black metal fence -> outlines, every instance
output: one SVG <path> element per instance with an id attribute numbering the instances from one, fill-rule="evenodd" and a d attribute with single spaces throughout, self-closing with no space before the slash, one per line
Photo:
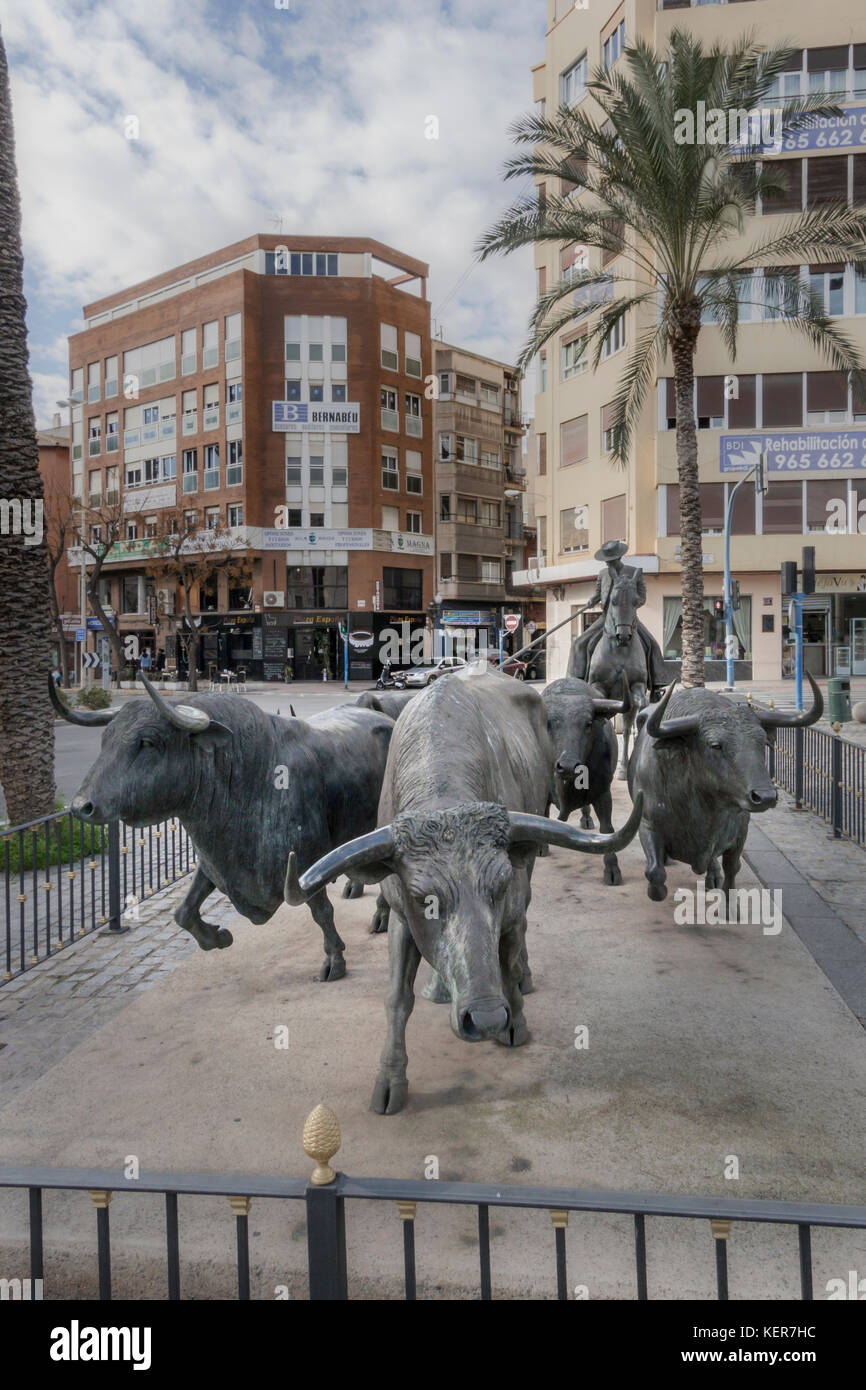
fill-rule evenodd
<path id="1" fill-rule="evenodd" d="M 846 838 L 866 849 L 866 746 L 814 726 L 803 728 L 782 727 L 776 730 L 774 743 L 767 743 L 767 763 L 769 772 L 776 784 L 793 795 L 798 809 L 806 808 L 822 818 L 831 827 L 834 838 Z"/>
<path id="2" fill-rule="evenodd" d="M 23 825 L 0 830 L 0 889 L 2 897 L 4 955 L 0 985 L 93 931 L 105 929 L 123 931 L 138 904 L 191 872 L 195 865 L 195 850 L 184 829 L 175 819 L 141 829 L 116 822 L 91 828 L 65 810 Z"/>
<path id="3" fill-rule="evenodd" d="M 569 1297 L 565 1234 L 570 1215 L 584 1212 L 609 1213 L 632 1219 L 635 1299 L 648 1300 L 653 1273 L 647 1258 L 647 1222 L 670 1217 L 709 1221 L 708 1270 L 714 1263 L 717 1299 L 729 1299 L 728 1243 L 738 1223 L 781 1225 L 792 1229 L 791 1258 L 799 1263 L 800 1298 L 813 1299 L 811 1232 L 814 1227 L 866 1229 L 866 1207 L 771 1200 L 706 1198 L 692 1196 L 482 1184 L 458 1182 L 352 1178 L 338 1172 L 326 1186 L 295 1179 L 229 1175 L 153 1173 L 127 1183 L 116 1171 L 0 1168 L 0 1187 L 29 1190 L 30 1279 L 52 1285 L 50 1256 L 46 1263 L 43 1235 L 43 1192 L 54 1189 L 88 1193 L 95 1210 L 95 1256 L 100 1300 L 112 1299 L 112 1258 L 109 1205 L 117 1192 L 153 1193 L 164 1196 L 166 1298 L 181 1299 L 181 1274 L 178 1196 L 224 1196 L 236 1223 L 237 1298 L 250 1299 L 249 1216 L 253 1200 L 274 1198 L 304 1201 L 306 1215 L 308 1288 L 311 1300 L 343 1300 L 349 1298 L 350 1282 L 346 1245 L 346 1203 L 357 1198 L 392 1203 L 403 1228 L 403 1289 L 406 1300 L 417 1298 L 415 1220 L 418 1203 L 472 1206 L 477 1211 L 479 1299 L 494 1298 L 489 1210 L 506 1207 L 548 1211 L 550 1226 L 539 1228 L 539 1240 L 552 1236 L 550 1293 L 562 1301 Z M 661 1287 L 669 1285 L 668 1270 L 659 1270 Z"/>

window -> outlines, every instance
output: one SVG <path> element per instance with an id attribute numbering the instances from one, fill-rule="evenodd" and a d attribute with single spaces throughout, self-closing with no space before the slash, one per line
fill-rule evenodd
<path id="1" fill-rule="evenodd" d="M 145 517 L 143 534 L 146 539 L 152 539 L 156 537 L 158 532 L 158 522 L 156 517 Z"/>
<path id="2" fill-rule="evenodd" d="M 137 522 L 133 521 L 128 521 L 125 523 L 124 538 L 128 541 L 138 539 L 138 529 Z"/>
<path id="3" fill-rule="evenodd" d="M 345 362 L 347 358 L 347 321 L 345 317 L 333 317 L 329 319 L 330 327 L 331 349 L 331 362 Z"/>
<path id="4" fill-rule="evenodd" d="M 796 373 L 765 373 L 762 378 L 763 396 L 762 424 L 764 428 L 803 426 L 802 373 Z"/>
<path id="5" fill-rule="evenodd" d="M 383 607 L 387 610 L 420 610 L 422 606 L 422 571 L 418 569 L 406 569 L 383 567 Z"/>
<path id="6" fill-rule="evenodd" d="M 309 389 L 309 398 L 311 403 L 324 401 L 324 386 L 320 383 L 311 383 Z"/>
<path id="7" fill-rule="evenodd" d="M 537 449 L 538 471 L 539 476 L 545 476 L 547 472 L 547 436 L 545 432 L 537 436 Z"/>
<path id="8" fill-rule="evenodd" d="M 392 325 L 381 323 L 380 329 L 381 363 L 383 367 L 394 371 L 398 371 L 398 349 L 397 328 Z"/>
<path id="9" fill-rule="evenodd" d="M 451 499 L 449 494 L 442 494 L 440 497 L 440 509 L 439 516 L 441 522 L 450 522 L 452 518 L 451 513 Z"/>
<path id="10" fill-rule="evenodd" d="M 698 429 L 723 429 L 725 423 L 724 377 L 720 376 L 697 377 L 696 388 Z"/>
<path id="11" fill-rule="evenodd" d="M 442 553 L 440 556 L 440 579 L 450 579 L 452 576 L 452 555 L 449 553 Z"/>
<path id="12" fill-rule="evenodd" d="M 546 293 L 547 287 L 547 278 L 546 267 L 542 266 L 537 269 L 537 297 L 540 298 Z"/>
<path id="13" fill-rule="evenodd" d="M 220 457 L 218 444 L 205 445 L 203 450 L 204 472 L 204 490 L 212 490 L 220 487 Z"/>
<path id="14" fill-rule="evenodd" d="M 561 349 L 562 379 L 566 380 L 583 373 L 588 368 L 588 352 L 586 335 L 582 334 L 569 342 L 563 343 Z"/>
<path id="15" fill-rule="evenodd" d="M 422 377 L 421 344 L 421 339 L 419 335 L 406 331 L 404 335 L 405 363 L 405 370 L 407 375 L 418 378 Z"/>
<path id="16" fill-rule="evenodd" d="M 242 440 L 229 441 L 228 448 L 228 459 L 226 477 L 226 486 L 236 486 L 241 484 L 243 480 L 243 447 Z"/>
<path id="17" fill-rule="evenodd" d="M 848 378 L 845 372 L 807 372 L 807 408 L 806 425 L 812 425 L 845 423 L 848 419 Z"/>
<path id="18" fill-rule="evenodd" d="M 799 267 L 795 265 L 785 266 L 765 267 L 763 274 L 763 316 L 765 321 L 776 321 L 796 315 L 800 296 Z"/>
<path id="19" fill-rule="evenodd" d="M 560 75 L 560 101 L 562 105 L 573 105 L 580 101 L 586 93 L 588 70 L 587 55 L 585 51 L 573 65 Z"/>
<path id="20" fill-rule="evenodd" d="M 399 507 L 389 506 L 382 507 L 382 529 L 389 532 L 398 532 L 400 529 L 399 512 Z"/>
<path id="21" fill-rule="evenodd" d="M 89 420 L 88 425 L 88 456 L 92 457 L 100 454 L 101 450 L 101 417 L 94 417 Z"/>
<path id="22" fill-rule="evenodd" d="M 323 362 L 324 358 L 324 320 L 320 317 L 309 317 L 308 322 L 308 361 L 313 362 Z"/>
<path id="23" fill-rule="evenodd" d="M 300 401 L 301 397 L 301 380 L 286 380 L 285 385 L 285 397 L 287 401 Z"/>
<path id="24" fill-rule="evenodd" d="M 119 415 L 117 411 L 106 415 L 106 452 L 116 452 L 119 447 Z"/>
<path id="25" fill-rule="evenodd" d="M 123 367 L 124 375 L 133 375 L 137 378 L 139 388 L 145 388 L 173 378 L 176 373 L 175 357 L 176 347 L 174 335 L 123 353 Z"/>
<path id="26" fill-rule="evenodd" d="M 189 532 L 194 531 L 197 526 L 198 520 L 198 513 L 194 510 L 187 510 L 183 512 L 183 519 L 184 531 Z"/>
<path id="27" fill-rule="evenodd" d="M 846 92 L 849 50 L 846 44 L 841 46 L 811 48 L 807 50 L 807 65 L 809 93 L 843 94 Z"/>
<path id="28" fill-rule="evenodd" d="M 230 403 L 240 403 L 242 400 L 242 383 L 238 382 L 226 383 L 226 400 Z"/>
<path id="29" fill-rule="evenodd" d="M 421 396 L 414 394 L 405 394 L 405 430 L 408 435 L 415 437 L 422 437 L 423 425 L 421 415 Z"/>
<path id="30" fill-rule="evenodd" d="M 450 434 L 439 434 L 439 458 L 443 461 L 448 461 L 452 458 L 451 451 L 452 444 Z"/>
<path id="31" fill-rule="evenodd" d="M 612 67 L 622 52 L 625 45 L 625 22 L 624 17 L 612 32 L 605 40 L 603 44 L 603 64 L 606 69 Z"/>
<path id="32" fill-rule="evenodd" d="M 845 269 L 844 265 L 809 265 L 809 281 L 812 292 L 817 297 L 822 308 L 828 315 L 841 316 L 844 312 L 844 289 Z"/>
<path id="33" fill-rule="evenodd" d="M 166 456 L 162 456 L 160 461 L 161 467 L 160 471 L 162 480 L 167 481 L 175 480 L 177 475 L 176 460 L 176 454 Z"/>
<path id="34" fill-rule="evenodd" d="M 399 474 L 398 457 L 396 452 L 387 452 L 383 451 L 381 456 L 382 474 L 382 489 L 387 490 L 399 491 Z"/>
<path id="35" fill-rule="evenodd" d="M 585 551 L 589 549 L 588 508 L 584 503 L 564 509 L 560 513 L 560 552 L 567 553 Z"/>
<path id="36" fill-rule="evenodd" d="M 762 211 L 765 215 L 802 210 L 803 159 L 783 159 L 764 166 L 765 174 L 769 169 L 780 182 L 780 191 L 772 194 L 768 192 L 762 195 Z"/>
<path id="37" fill-rule="evenodd" d="M 844 156 L 827 156 L 807 159 L 807 207 L 830 203 L 848 203 L 848 157 Z"/>
<path id="38" fill-rule="evenodd" d="M 146 484 L 150 484 L 158 482 L 160 475 L 160 458 L 150 458 L 143 461 L 143 480 Z"/>
<path id="39" fill-rule="evenodd" d="M 478 520 L 478 516 L 477 499 L 458 496 L 457 501 L 457 514 L 456 519 L 459 523 L 475 525 Z"/>
<path id="40" fill-rule="evenodd" d="M 423 490 L 422 463 L 422 456 L 418 451 L 407 450 L 405 454 L 405 492 L 421 496 Z"/>
<path id="41" fill-rule="evenodd" d="M 224 361 L 229 361 L 239 358 L 241 354 L 241 323 L 242 317 L 240 312 L 225 316 Z"/>
<path id="42" fill-rule="evenodd" d="M 287 456 L 286 463 L 286 484 L 289 486 L 300 486 L 302 483 L 302 461 L 299 455 Z"/>
<path id="43" fill-rule="evenodd" d="M 204 323 L 202 333 L 202 367 L 206 369 L 217 366 L 219 356 L 218 335 L 219 327 L 218 320 Z"/>
<path id="44" fill-rule="evenodd" d="M 623 316 L 616 321 L 605 338 L 601 352 L 602 359 L 607 359 L 625 346 L 626 339 L 625 326 L 625 317 Z"/>
<path id="45" fill-rule="evenodd" d="M 101 501 L 102 487 L 102 474 L 101 469 L 88 471 L 88 497 L 90 505 L 96 505 Z"/>
<path id="46" fill-rule="evenodd" d="M 832 479 L 818 479 L 808 478 L 806 484 L 807 532 L 824 532 L 831 513 L 829 505 L 840 496 L 844 497 L 846 490 L 845 484 Z"/>
<path id="47" fill-rule="evenodd" d="M 439 385 L 440 397 L 447 397 L 450 393 L 450 373 L 446 372 L 440 372 L 439 377 Z"/>
<path id="48" fill-rule="evenodd" d="M 478 464 L 478 440 L 458 435 L 456 436 L 455 455 L 458 460 L 474 464 Z"/>
<path id="49" fill-rule="evenodd" d="M 772 479 L 770 485 L 763 498 L 762 508 L 763 520 L 762 529 L 764 534 L 803 534 L 802 497 L 802 482 Z"/>
<path id="50" fill-rule="evenodd" d="M 585 414 L 560 423 L 560 467 L 566 467 L 584 460 L 588 454 L 588 415 Z"/>
<path id="51" fill-rule="evenodd" d="M 501 584 L 502 580 L 502 561 L 498 558 L 490 558 L 482 557 L 481 564 L 481 579 L 482 583 L 495 584 Z"/>
<path id="52" fill-rule="evenodd" d="M 310 511 L 310 526 L 312 527 L 323 528 L 325 524 L 325 516 L 324 512 L 316 512 Z"/>
<path id="53" fill-rule="evenodd" d="M 345 384 L 333 384 L 331 387 L 331 400 L 335 403 L 345 403 L 347 398 Z"/>
<path id="54" fill-rule="evenodd" d="M 727 401 L 728 409 L 728 429 L 752 429 L 756 427 L 756 376 L 752 374 L 738 375 L 734 384 L 735 394 Z"/>
<path id="55" fill-rule="evenodd" d="M 139 577 L 135 575 L 124 575 L 121 580 L 121 612 L 126 613 L 136 613 L 140 612 L 139 593 Z"/>
<path id="56" fill-rule="evenodd" d="M 477 508 L 477 519 L 479 524 L 489 527 L 498 528 L 502 525 L 500 502 L 483 499 L 478 499 Z"/>
<path id="57" fill-rule="evenodd" d="M 500 392 L 498 386 L 487 382 L 482 381 L 480 384 L 480 396 L 482 403 L 497 406 L 499 405 Z"/>
<path id="58" fill-rule="evenodd" d="M 309 461 L 309 482 L 311 486 L 324 486 L 324 455 L 311 454 Z"/>
<path id="59" fill-rule="evenodd" d="M 476 379 L 468 376 L 457 373 L 455 385 L 456 394 L 464 396 L 474 401 L 476 398 Z"/>
<path id="60" fill-rule="evenodd" d="M 219 528 L 220 522 L 220 511 L 219 507 L 206 507 L 204 514 L 206 530 L 213 531 Z"/>
<path id="61" fill-rule="evenodd" d="M 380 388 L 381 425 L 383 429 L 395 431 L 399 430 L 399 417 L 397 407 L 397 392 L 387 388 Z"/>
<path id="62" fill-rule="evenodd" d="M 601 509 L 602 535 L 602 543 L 611 540 L 627 540 L 626 494 L 622 494 L 602 500 Z"/>
<path id="63" fill-rule="evenodd" d="M 285 316 L 284 321 L 285 357 L 287 361 L 301 361 L 301 318 L 297 316 Z"/>
<path id="64" fill-rule="evenodd" d="M 348 570 L 346 566 L 288 566 L 286 572 L 287 584 L 291 606 L 302 609 L 319 608 L 346 608 L 348 599 Z"/>
<path id="65" fill-rule="evenodd" d="M 100 364 L 97 362 L 88 365 L 87 370 L 87 402 L 91 403 L 99 401 L 100 397 Z"/>
<path id="66" fill-rule="evenodd" d="M 602 443 L 602 451 L 608 453 L 613 451 L 615 444 L 615 426 L 616 410 L 615 403 L 611 402 L 602 406 L 601 417 Z"/>
<path id="67" fill-rule="evenodd" d="M 457 554 L 457 578 L 477 582 L 479 568 L 478 563 L 478 559 L 477 555 Z"/>
<path id="68" fill-rule="evenodd" d="M 547 357 L 545 353 L 539 354 L 539 393 L 545 393 L 547 389 Z"/>
<path id="69" fill-rule="evenodd" d="M 194 373 L 197 367 L 197 355 L 196 328 L 185 330 L 181 334 L 181 371 L 182 375 Z"/>
<path id="70" fill-rule="evenodd" d="M 118 356 L 112 356 L 105 359 L 104 367 L 105 371 L 104 384 L 104 394 L 106 398 L 112 397 L 118 394 Z"/>
<path id="71" fill-rule="evenodd" d="M 125 475 L 126 488 L 136 487 L 140 485 L 142 481 L 142 468 L 141 463 L 134 463 L 126 466 Z"/>
<path id="72" fill-rule="evenodd" d="M 197 471 L 197 449 L 189 449 L 182 452 L 182 493 L 191 493 L 197 491 L 198 486 Z"/>
<path id="73" fill-rule="evenodd" d="M 293 508 L 287 510 L 287 526 L 293 528 L 300 528 L 302 525 L 302 510 Z"/>

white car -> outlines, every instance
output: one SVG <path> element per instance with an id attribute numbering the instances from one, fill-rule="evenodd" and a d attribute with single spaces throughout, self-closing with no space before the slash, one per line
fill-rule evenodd
<path id="1" fill-rule="evenodd" d="M 406 678 L 406 687 L 413 687 L 426 686 L 442 675 L 456 669 L 466 667 L 467 663 L 464 659 L 457 657 L 444 657 L 431 666 L 417 667 L 410 670 Z"/>

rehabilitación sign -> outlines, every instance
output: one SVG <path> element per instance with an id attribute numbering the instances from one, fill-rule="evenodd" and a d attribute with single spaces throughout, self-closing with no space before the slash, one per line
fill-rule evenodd
<path id="1" fill-rule="evenodd" d="M 745 435 L 733 434 L 722 437 L 720 444 L 720 472 L 725 473 L 746 472 L 759 462 L 761 454 L 765 454 L 768 470 L 773 473 L 807 473 L 828 474 L 848 470 L 866 470 L 866 430 L 847 429 L 843 427 L 800 431 L 777 431 Z"/>

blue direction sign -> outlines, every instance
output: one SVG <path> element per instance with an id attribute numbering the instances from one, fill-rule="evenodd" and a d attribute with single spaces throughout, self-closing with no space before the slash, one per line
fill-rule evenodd
<path id="1" fill-rule="evenodd" d="M 75 641 L 81 643 L 85 641 L 86 636 L 86 632 L 85 628 L 77 628 L 75 632 Z"/>

